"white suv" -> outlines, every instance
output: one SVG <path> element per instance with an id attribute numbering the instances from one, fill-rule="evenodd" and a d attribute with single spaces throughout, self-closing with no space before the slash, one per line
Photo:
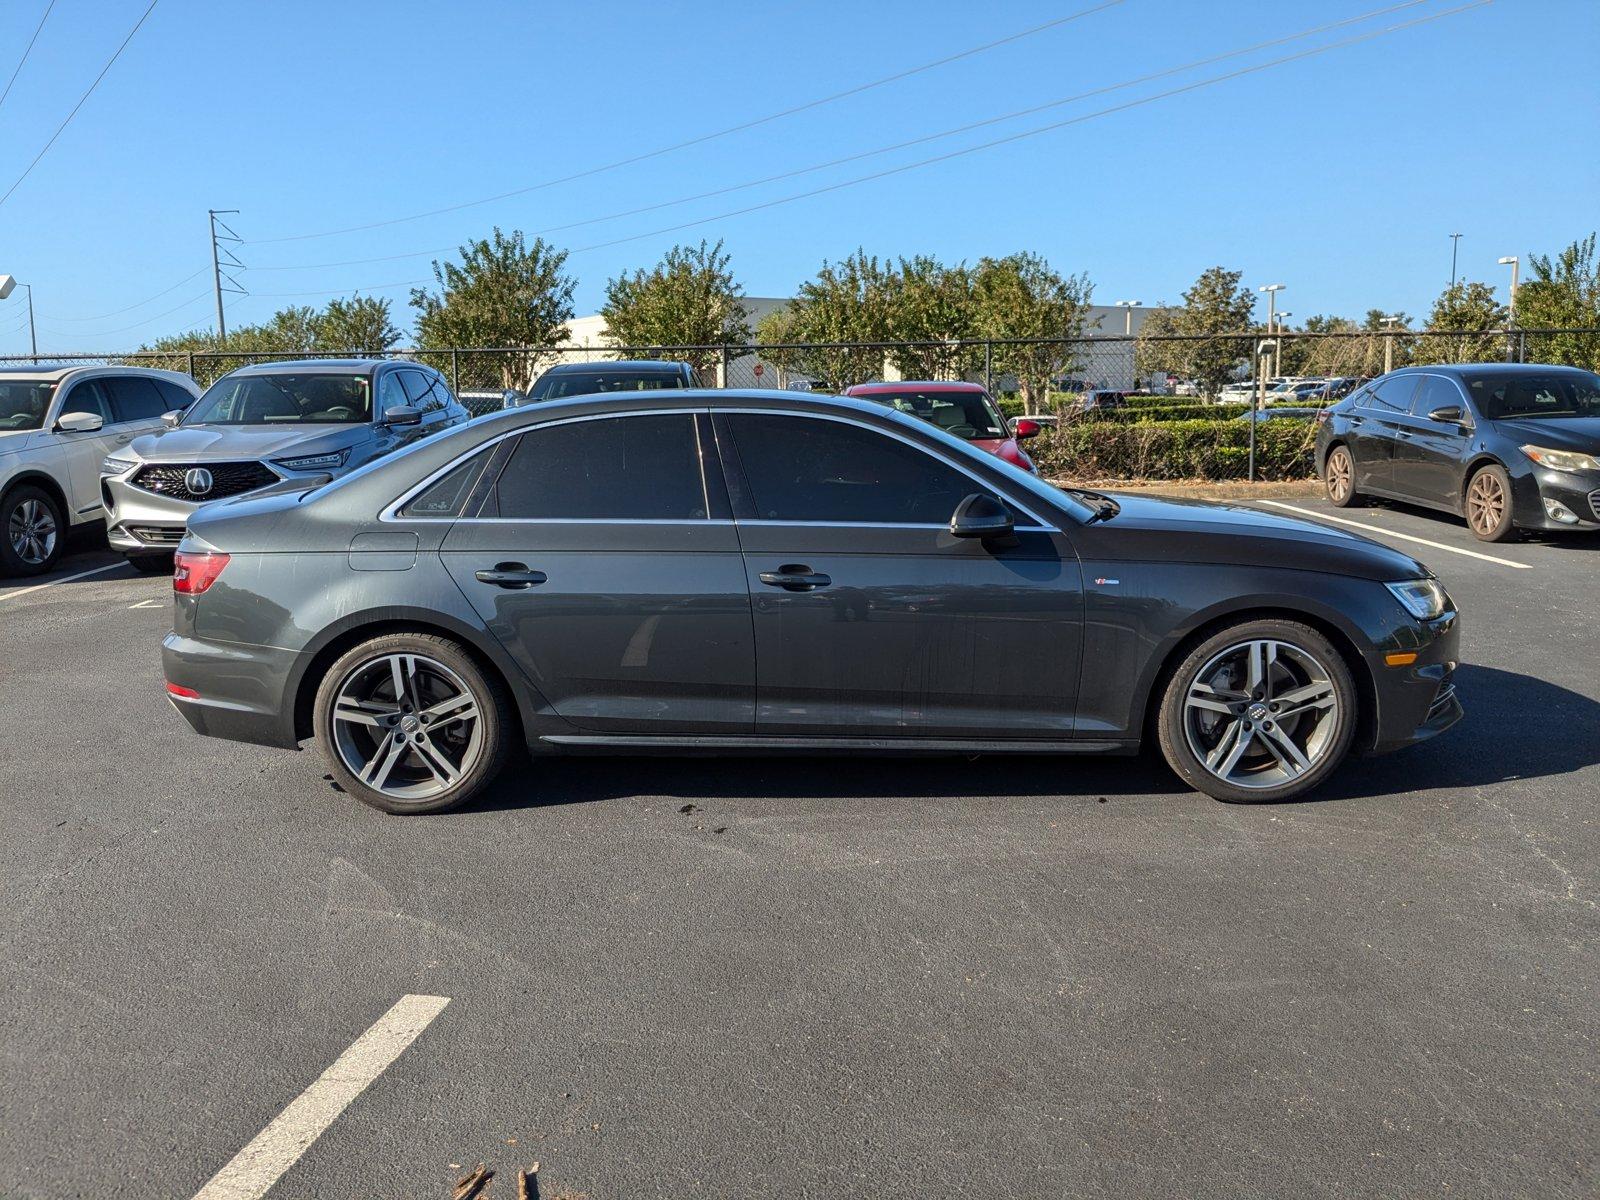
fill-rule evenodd
<path id="1" fill-rule="evenodd" d="M 188 407 L 200 395 L 196 383 L 186 374 L 135 367 L 105 366 L 0 367 L 0 575 L 34 575 L 49 570 L 62 552 L 69 529 L 104 519 L 99 469 L 106 456 L 141 435 L 163 429 L 163 414 Z"/>

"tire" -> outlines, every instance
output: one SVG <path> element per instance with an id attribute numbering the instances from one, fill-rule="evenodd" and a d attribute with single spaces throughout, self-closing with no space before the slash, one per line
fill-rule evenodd
<path id="1" fill-rule="evenodd" d="M 320 683 L 314 701 L 313 722 L 316 735 L 338 785 L 364 803 L 391 814 L 438 813 L 465 803 L 481 792 L 500 772 L 510 747 L 512 700 L 503 682 L 481 668 L 459 643 L 438 635 L 402 633 L 381 636 L 350 649 L 335 662 Z M 441 708 L 446 712 L 427 722 L 426 712 Z M 473 716 L 457 715 L 469 703 Z"/>
<path id="2" fill-rule="evenodd" d="M 126 556 L 128 563 L 141 573 L 151 575 L 172 574 L 174 570 L 174 557 L 172 553 L 163 554 L 139 554 Z"/>
<path id="3" fill-rule="evenodd" d="M 1470 529 L 1479 540 L 1487 542 L 1511 542 L 1520 535 L 1513 521 L 1513 505 L 1511 485 L 1508 473 L 1497 464 L 1489 464 L 1476 471 L 1468 482 L 1462 507 Z"/>
<path id="4" fill-rule="evenodd" d="M 1331 450 L 1324 465 L 1323 475 L 1326 495 L 1330 503 L 1337 507 L 1344 508 L 1357 506 L 1362 498 L 1355 488 L 1355 473 L 1353 459 L 1347 447 L 1341 444 Z"/>
<path id="5" fill-rule="evenodd" d="M 59 504 L 49 493 L 36 486 L 24 484 L 9 491 L 0 502 L 0 573 L 13 576 L 30 576 L 45 573 L 54 567 L 63 552 L 68 532 Z"/>
<path id="6" fill-rule="evenodd" d="M 1320 785 L 1336 770 L 1348 751 L 1358 722 L 1358 695 L 1348 665 L 1325 636 L 1307 625 L 1283 619 L 1246 620 L 1217 632 L 1187 654 L 1169 678 L 1159 711 L 1157 736 L 1168 765 L 1191 787 L 1218 800 L 1234 802 L 1274 802 L 1300 797 Z M 1262 689 L 1250 688 L 1250 673 L 1270 682 Z M 1242 738 L 1242 753 L 1233 751 Z"/>

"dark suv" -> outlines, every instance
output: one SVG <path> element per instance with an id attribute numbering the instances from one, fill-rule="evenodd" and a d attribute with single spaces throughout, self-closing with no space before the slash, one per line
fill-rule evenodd
<path id="1" fill-rule="evenodd" d="M 1600 375 L 1578 368 L 1530 364 L 1468 364 L 1395 370 L 1356 391 L 1320 416 L 1315 457 L 1331 503 L 1343 507 L 1370 495 L 1410 502 L 1464 516 L 1475 536 L 1486 541 L 1511 541 L 1520 529 L 1600 531 Z"/>

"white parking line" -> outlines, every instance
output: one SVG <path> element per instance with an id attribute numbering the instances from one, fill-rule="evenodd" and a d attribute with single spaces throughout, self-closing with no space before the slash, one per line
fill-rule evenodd
<path id="1" fill-rule="evenodd" d="M 1478 552 L 1444 544 L 1367 523 L 1351 520 L 1273 500 L 1259 500 L 1259 504 L 1268 505 L 1320 520 L 1342 524 L 1370 533 L 1406 540 L 1436 549 L 1517 569 L 1534 569 L 1531 564 L 1517 562 Z"/>
<path id="2" fill-rule="evenodd" d="M 74 581 L 105 572 L 125 565 L 124 561 L 120 561 L 81 572 L 76 574 L 0 595 L 0 602 L 16 599 L 21 597 L 55 585 Z"/>
<path id="3" fill-rule="evenodd" d="M 364 1032 L 327 1070 L 276 1117 L 196 1194 L 194 1200 L 259 1200 L 367 1086 L 379 1077 L 438 1015 L 451 1000 L 447 997 L 407 994 Z"/>

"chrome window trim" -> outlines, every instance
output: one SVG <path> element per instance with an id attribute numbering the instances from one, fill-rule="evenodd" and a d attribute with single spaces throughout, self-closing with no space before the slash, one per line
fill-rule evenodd
<path id="1" fill-rule="evenodd" d="M 827 420 L 862 428 L 894 439 L 942 463 L 981 488 L 992 490 L 992 486 L 959 465 L 895 430 L 888 430 L 861 419 L 843 414 L 803 412 L 751 407 L 684 408 L 680 407 L 583 414 L 535 423 L 507 431 L 473 447 L 410 488 L 381 511 L 377 520 L 384 523 L 442 523 L 607 524 L 733 525 L 792 526 L 840 528 L 948 529 L 948 524 L 863 522 L 696 520 L 645 518 L 517 518 L 400 517 L 397 512 L 423 490 L 473 456 L 490 449 L 506 439 L 543 428 L 586 421 L 659 415 L 746 414 Z M 1034 524 L 1015 527 L 1022 532 L 1062 533 L 1060 529 L 1013 500 L 1016 508 Z M 702 462 L 702 481 L 705 486 L 705 468 Z"/>

